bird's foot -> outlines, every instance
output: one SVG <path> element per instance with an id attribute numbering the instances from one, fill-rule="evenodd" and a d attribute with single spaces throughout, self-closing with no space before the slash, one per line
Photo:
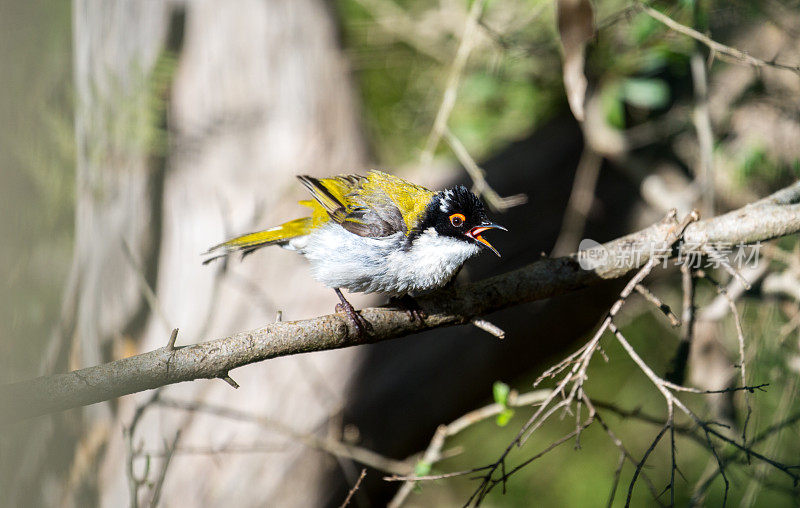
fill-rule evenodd
<path id="1" fill-rule="evenodd" d="M 407 294 L 401 297 L 391 297 L 389 303 L 391 305 L 397 307 L 397 308 L 406 312 L 412 322 L 417 320 L 421 323 L 424 323 L 424 319 L 427 318 L 427 313 L 422 309 L 417 301 L 410 295 Z"/>
<path id="2" fill-rule="evenodd" d="M 346 314 L 355 327 L 357 335 L 360 339 L 367 336 L 372 332 L 372 327 L 370 323 L 364 319 L 352 305 L 344 297 L 339 289 L 335 289 L 336 294 L 340 299 L 341 303 L 337 304 L 335 308 L 336 313 Z"/>

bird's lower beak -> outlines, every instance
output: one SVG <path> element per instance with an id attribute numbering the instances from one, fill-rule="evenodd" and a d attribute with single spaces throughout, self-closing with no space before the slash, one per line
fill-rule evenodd
<path id="1" fill-rule="evenodd" d="M 472 228 L 466 233 L 467 236 L 483 245 L 500 257 L 500 253 L 485 239 L 480 235 L 485 231 L 491 229 L 499 229 L 507 232 L 507 229 L 497 224 L 485 222 L 480 225 Z"/>

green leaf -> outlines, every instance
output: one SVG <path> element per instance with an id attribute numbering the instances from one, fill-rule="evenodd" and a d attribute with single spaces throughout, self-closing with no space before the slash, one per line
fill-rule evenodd
<path id="1" fill-rule="evenodd" d="M 493 393 L 494 401 L 499 404 L 505 407 L 507 406 L 508 398 L 510 391 L 510 386 L 500 381 L 496 381 L 493 385 Z"/>
<path id="2" fill-rule="evenodd" d="M 625 129 L 625 111 L 621 95 L 619 83 L 605 86 L 601 93 L 601 106 L 608 124 L 614 128 L 621 129 Z"/>
<path id="3" fill-rule="evenodd" d="M 414 476 L 418 477 L 422 476 L 426 476 L 430 474 L 432 466 L 432 464 L 426 461 L 420 460 L 422 461 L 417 462 L 414 469 Z"/>
<path id="4" fill-rule="evenodd" d="M 625 81 L 622 86 L 622 95 L 629 104 L 643 108 L 650 109 L 655 109 L 660 108 L 666 105 L 670 97 L 670 93 L 668 85 L 662 80 L 656 79 L 630 78 Z"/>
<path id="5" fill-rule="evenodd" d="M 514 409 L 507 408 L 497 415 L 496 420 L 496 424 L 501 427 L 505 426 L 510 421 L 514 414 Z"/>

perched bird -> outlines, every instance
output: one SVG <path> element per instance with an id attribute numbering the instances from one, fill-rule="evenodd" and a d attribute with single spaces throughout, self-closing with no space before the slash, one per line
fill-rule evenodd
<path id="1" fill-rule="evenodd" d="M 443 286 L 453 278 L 466 260 L 484 248 L 501 255 L 481 234 L 488 229 L 506 229 L 488 220 L 480 199 L 463 185 L 437 192 L 379 171 L 370 171 L 367 176 L 345 175 L 319 179 L 309 176 L 297 176 L 314 198 L 299 203 L 312 209 L 311 216 L 290 221 L 273 228 L 241 236 L 212 247 L 206 254 L 210 256 L 204 263 L 237 252 L 244 256 L 264 246 L 275 245 L 299 252 L 310 262 L 312 277 L 335 291 L 341 302 L 341 307 L 355 323 L 359 333 L 364 333 L 367 325 L 343 295 L 341 287 L 353 292 L 380 292 L 396 297 L 405 297 Z"/>

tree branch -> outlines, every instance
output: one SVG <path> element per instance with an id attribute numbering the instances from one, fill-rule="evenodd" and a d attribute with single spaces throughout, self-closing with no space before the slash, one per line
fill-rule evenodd
<path id="1" fill-rule="evenodd" d="M 0 424 L 90 404 L 166 385 L 203 378 L 225 378 L 231 369 L 272 358 L 314 351 L 328 350 L 384 341 L 435 328 L 468 323 L 475 317 L 524 303 L 548 298 L 580 289 L 604 280 L 624 277 L 645 264 L 653 253 L 653 245 L 660 243 L 678 223 L 672 217 L 648 228 L 600 246 L 608 256 L 594 265 L 592 270 L 583 270 L 574 256 L 539 260 L 525 267 L 468 285 L 435 292 L 418 298 L 419 305 L 429 316 L 423 321 L 410 321 L 405 310 L 382 307 L 365 309 L 360 313 L 372 325 L 373 333 L 361 338 L 345 316 L 332 314 L 301 321 L 270 323 L 261 328 L 198 344 L 171 349 L 164 348 L 89 368 L 0 386 Z M 683 235 L 684 241 L 693 246 L 724 243 L 732 244 L 761 242 L 800 231 L 800 180 L 794 184 L 766 198 L 724 215 L 690 224 Z M 632 262 L 619 263 L 621 255 Z"/>

